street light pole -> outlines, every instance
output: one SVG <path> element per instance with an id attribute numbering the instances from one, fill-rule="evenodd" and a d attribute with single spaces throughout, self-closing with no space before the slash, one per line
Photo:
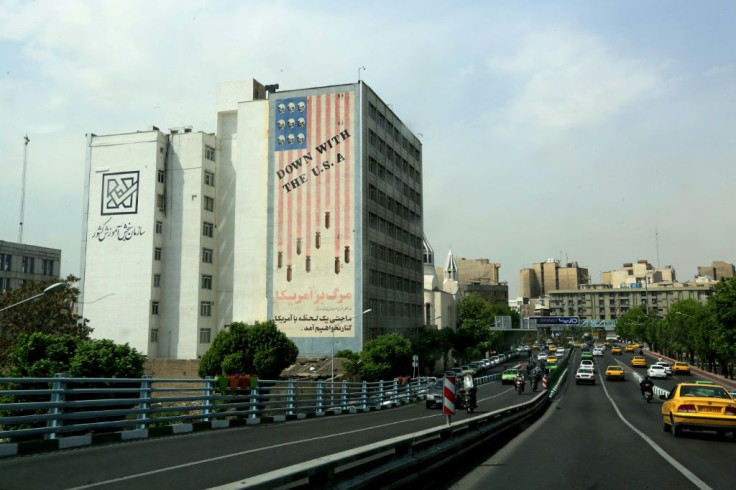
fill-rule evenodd
<path id="1" fill-rule="evenodd" d="M 345 322 L 341 322 L 331 327 L 332 337 L 331 361 L 331 376 L 330 380 L 334 383 L 334 357 L 335 351 L 334 353 L 335 341 L 335 335 L 334 333 L 337 326 Z M 372 309 L 368 309 L 357 315 L 356 315 L 351 319 L 353 320 L 372 311 Z"/>
<path id="2" fill-rule="evenodd" d="M 45 288 L 43 292 L 10 305 L 0 309 L 0 313 L 20 305 L 34 300 L 39 298 L 43 296 L 67 287 L 67 282 L 59 282 Z"/>

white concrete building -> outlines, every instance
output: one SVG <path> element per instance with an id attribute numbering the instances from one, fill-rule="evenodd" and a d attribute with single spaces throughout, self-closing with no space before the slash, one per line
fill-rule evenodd
<path id="1" fill-rule="evenodd" d="M 422 216 L 421 143 L 365 83 L 270 93 L 255 80 L 220 83 L 217 93 L 217 135 L 185 130 L 165 134 L 157 129 L 127 134 L 88 137 L 88 196 L 83 243 L 83 316 L 89 319 L 95 336 L 127 342 L 149 356 L 186 359 L 202 356 L 217 332 L 233 321 L 251 322 L 272 320 L 298 345 L 301 355 L 329 354 L 333 348 L 360 351 L 364 342 L 383 333 L 415 328 L 422 323 Z"/>
<path id="2" fill-rule="evenodd" d="M 110 338 L 119 343 L 127 343 L 150 357 L 196 358 L 205 352 L 216 329 L 216 245 L 215 228 L 217 220 L 215 181 L 215 135 L 187 130 L 172 130 L 168 136 L 154 127 L 147 131 L 105 136 L 88 135 L 88 195 L 84 225 L 80 315 L 90 319 L 96 338 Z"/>

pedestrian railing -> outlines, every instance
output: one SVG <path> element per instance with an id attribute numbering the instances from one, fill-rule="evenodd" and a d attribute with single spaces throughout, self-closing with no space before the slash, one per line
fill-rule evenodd
<path id="1" fill-rule="evenodd" d="M 338 411 L 367 411 L 422 399 L 427 391 L 426 383 L 418 380 L 402 383 L 398 380 L 371 382 L 276 380 L 259 380 L 253 388 L 223 388 L 212 378 L 190 380 L 182 379 L 74 378 L 58 375 L 53 378 L 0 378 L 0 442 L 8 442 L 44 439 L 123 430 L 146 430 L 164 425 L 202 422 L 215 424 L 227 420 L 244 420 L 248 423 L 256 423 L 265 418 L 296 418 Z"/>

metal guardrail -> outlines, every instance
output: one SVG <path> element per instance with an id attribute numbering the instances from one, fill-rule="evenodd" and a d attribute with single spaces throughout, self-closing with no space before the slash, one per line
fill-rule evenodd
<path id="1" fill-rule="evenodd" d="M 446 426 L 421 431 L 315 459 L 225 485 L 219 486 L 215 490 L 272 489 L 289 485 L 288 488 L 321 488 L 344 489 L 371 487 L 384 489 L 402 487 L 475 451 L 490 439 L 540 414 L 550 403 L 548 394 L 545 390 L 529 402 L 464 419 Z"/>
<path id="2" fill-rule="evenodd" d="M 403 384 L 397 380 L 374 382 L 285 381 L 259 380 L 255 388 L 221 388 L 214 378 L 193 380 L 181 379 L 70 378 L 61 374 L 53 378 L 0 378 L 0 443 L 62 437 L 113 431 L 145 430 L 162 425 L 200 422 L 213 423 L 242 418 L 249 423 L 256 423 L 265 418 L 283 419 L 304 417 L 308 414 L 322 414 L 332 411 L 367 411 L 423 399 L 427 389 L 426 382 L 415 381 Z"/>
<path id="3" fill-rule="evenodd" d="M 426 378 L 372 382 L 281 380 L 249 380 L 240 388 L 224 387 L 215 379 L 94 378 L 74 378 L 58 375 L 53 378 L 0 378 L 0 458 L 30 452 L 45 451 L 90 445 L 99 442 L 112 442 L 188 432 L 347 413 L 369 412 L 425 399 L 429 388 Z M 479 385 L 500 379 L 500 373 L 475 377 L 474 384 Z"/>

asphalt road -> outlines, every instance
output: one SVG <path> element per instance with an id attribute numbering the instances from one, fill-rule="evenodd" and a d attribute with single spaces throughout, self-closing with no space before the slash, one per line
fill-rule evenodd
<path id="1" fill-rule="evenodd" d="M 642 400 L 637 384 L 630 373 L 634 370 L 644 375 L 645 369 L 630 367 L 631 354 L 612 356 L 608 353 L 596 358 L 597 381 L 595 386 L 575 385 L 573 376 L 580 354 L 579 349 L 573 355 L 568 382 L 545 415 L 530 428 L 494 454 L 474 464 L 475 469 L 448 487 L 456 489 L 527 488 L 537 486 L 572 489 L 677 489 L 698 488 L 731 489 L 736 487 L 736 441 L 720 439 L 712 433 L 688 433 L 682 438 L 674 438 L 672 434 L 663 432 L 660 414 L 661 401 L 657 399 L 648 404 Z M 627 371 L 627 381 L 605 381 L 605 366 L 619 362 Z M 691 381 L 698 377 L 681 376 L 654 382 L 660 387 L 669 390 L 678 382 Z"/>
<path id="2" fill-rule="evenodd" d="M 374 412 L 332 416 L 274 424 L 268 424 L 193 433 L 157 439 L 142 440 L 9 458 L 0 460 L 0 489 L 32 489 L 36 490 L 70 488 L 139 489 L 201 489 L 236 481 L 247 477 L 400 435 L 447 424 L 440 409 L 428 409 L 420 402 Z M 479 386 L 477 414 L 509 406 L 531 398 L 530 389 L 523 395 L 517 395 L 511 386 L 496 381 Z M 453 420 L 469 417 L 464 411 L 459 411 Z"/>
<path id="3" fill-rule="evenodd" d="M 629 373 L 625 382 L 605 382 L 600 375 L 595 386 L 567 384 L 542 418 L 502 447 L 497 444 L 464 465 L 459 465 L 412 485 L 412 489 L 479 488 L 521 488 L 540 485 L 551 488 L 674 488 L 733 488 L 736 481 L 736 443 L 705 433 L 693 433 L 677 439 L 662 430 L 659 416 L 660 400 L 647 404 L 641 399 L 637 385 Z M 240 480 L 247 477 L 396 436 L 446 424 L 440 409 L 428 409 L 420 402 L 374 412 L 220 430 L 0 459 L 0 489 L 67 489 L 71 488 L 138 489 L 201 489 Z M 494 382 L 479 387 L 479 414 L 529 400 L 534 394 L 529 390 L 518 396 L 511 385 Z M 606 356 L 596 359 L 597 369 L 602 372 L 607 364 L 619 362 L 631 373 L 630 356 Z M 670 389 L 678 380 L 656 381 L 661 388 Z M 452 420 L 470 417 L 461 410 Z M 575 351 L 572 366 L 576 366 L 580 353 Z"/>

